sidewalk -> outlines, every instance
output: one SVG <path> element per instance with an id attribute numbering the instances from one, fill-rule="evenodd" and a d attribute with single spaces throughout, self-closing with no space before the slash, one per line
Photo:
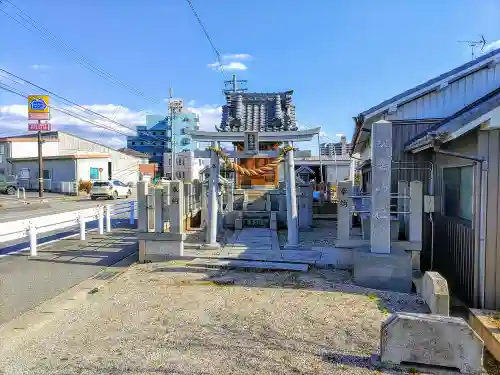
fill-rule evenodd
<path id="1" fill-rule="evenodd" d="M 62 239 L 44 248 L 40 248 L 36 258 L 31 258 L 28 251 L 11 255 L 0 259 L 0 325 L 29 310 L 43 302 L 67 290 L 75 285 L 96 274 L 103 269 L 138 251 L 135 229 L 127 228 L 114 228 L 112 232 L 104 235 L 88 232 L 86 241 L 81 241 L 77 238 Z"/>

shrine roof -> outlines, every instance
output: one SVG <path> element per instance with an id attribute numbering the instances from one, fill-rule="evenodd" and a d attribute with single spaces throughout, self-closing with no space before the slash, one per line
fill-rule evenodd
<path id="1" fill-rule="evenodd" d="M 226 104 L 222 109 L 222 115 L 220 127 L 216 127 L 217 131 L 226 132 L 258 131 L 263 132 L 295 131 L 297 128 L 295 116 L 295 107 L 292 103 L 292 98 L 293 90 L 278 92 L 270 93 L 226 92 Z"/>

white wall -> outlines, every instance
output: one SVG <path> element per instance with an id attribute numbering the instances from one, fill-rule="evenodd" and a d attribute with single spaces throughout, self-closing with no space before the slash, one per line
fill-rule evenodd
<path id="1" fill-rule="evenodd" d="M 99 176 L 99 179 L 107 180 L 108 178 L 107 172 L 108 164 L 109 159 L 106 158 L 100 159 L 93 158 L 95 159 L 77 159 L 77 175 L 78 173 L 77 181 L 81 180 L 86 181 L 90 180 L 90 168 L 102 168 L 102 171 Z"/>
<path id="2" fill-rule="evenodd" d="M 11 150 L 10 157 L 13 158 L 34 157 L 38 156 L 38 142 L 11 142 Z M 55 156 L 59 155 L 59 142 L 45 142 L 42 146 L 42 154 L 45 156 Z"/>
<path id="3" fill-rule="evenodd" d="M 185 181 L 193 181 L 200 178 L 200 170 L 204 168 L 204 159 L 194 157 L 194 153 L 192 150 L 187 152 L 180 152 L 175 154 L 176 163 L 175 168 L 175 173 L 178 178 Z M 165 171 L 168 175 L 170 173 L 171 163 L 171 153 L 164 153 L 164 165 Z"/>
<path id="4" fill-rule="evenodd" d="M 120 180 L 125 183 L 130 182 L 135 182 L 139 181 L 139 164 L 142 164 L 143 159 L 128 155 L 108 147 L 64 133 L 59 132 L 60 146 L 59 151 L 61 155 L 66 155 L 75 154 L 76 152 L 85 153 L 107 153 L 111 155 L 112 171 L 112 177 Z M 103 178 L 107 179 L 107 163 L 106 166 L 103 170 Z"/>
<path id="5" fill-rule="evenodd" d="M 335 182 L 341 181 L 343 181 L 350 176 L 350 165 L 348 164 L 346 165 L 338 165 L 337 167 L 334 165 L 327 165 L 326 168 L 326 182 L 330 182 L 337 183 Z M 337 180 L 337 173 L 338 175 L 338 181 Z"/>

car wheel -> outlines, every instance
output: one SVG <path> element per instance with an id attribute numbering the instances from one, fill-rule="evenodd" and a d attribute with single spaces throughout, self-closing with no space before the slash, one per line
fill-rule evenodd
<path id="1" fill-rule="evenodd" d="M 95 196 L 91 196 L 91 200 L 95 200 L 98 198 Z"/>
<path id="2" fill-rule="evenodd" d="M 118 199 L 118 192 L 117 191 L 113 192 L 112 200 L 113 199 L 114 200 Z"/>
<path id="3" fill-rule="evenodd" d="M 16 188 L 12 186 L 8 186 L 10 187 L 7 187 L 6 192 L 8 195 L 14 195 L 16 192 Z"/>
<path id="4" fill-rule="evenodd" d="M 124 197 L 128 199 L 131 195 L 131 191 L 129 190 L 126 195 L 126 196 Z"/>

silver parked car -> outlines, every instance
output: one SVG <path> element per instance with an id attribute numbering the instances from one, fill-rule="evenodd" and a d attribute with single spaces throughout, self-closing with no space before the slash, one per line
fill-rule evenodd
<path id="1" fill-rule="evenodd" d="M 116 199 L 121 197 L 128 198 L 132 194 L 129 186 L 118 180 L 111 180 L 107 181 L 96 181 L 94 182 L 90 191 L 90 196 L 92 200 L 96 200 L 97 198 Z"/>
<path id="2" fill-rule="evenodd" d="M 0 174 L 0 192 L 5 194 L 12 195 L 16 194 L 18 183 L 16 176 Z"/>

